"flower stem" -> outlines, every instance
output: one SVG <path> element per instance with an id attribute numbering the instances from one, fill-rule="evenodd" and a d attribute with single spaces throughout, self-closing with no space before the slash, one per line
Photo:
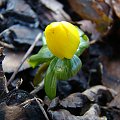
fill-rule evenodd
<path id="1" fill-rule="evenodd" d="M 36 74 L 33 80 L 34 85 L 36 86 L 43 80 L 44 74 L 44 73 L 47 69 L 49 65 L 49 62 L 45 63 L 43 63 L 38 69 Z"/>

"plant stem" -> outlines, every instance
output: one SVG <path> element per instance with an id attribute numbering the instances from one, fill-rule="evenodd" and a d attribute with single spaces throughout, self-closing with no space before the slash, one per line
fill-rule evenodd
<path id="1" fill-rule="evenodd" d="M 44 63 L 39 67 L 37 72 L 34 78 L 33 82 L 36 87 L 43 79 L 43 77 L 42 77 L 44 73 L 47 69 L 49 65 L 48 61 L 47 63 Z"/>
<path id="2" fill-rule="evenodd" d="M 34 90 L 29 93 L 33 95 L 34 95 L 44 87 L 44 79 L 43 79 Z"/>

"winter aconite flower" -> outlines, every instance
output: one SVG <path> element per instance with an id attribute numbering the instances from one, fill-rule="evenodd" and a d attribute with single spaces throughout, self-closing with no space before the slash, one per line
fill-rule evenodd
<path id="1" fill-rule="evenodd" d="M 57 91 L 57 80 L 66 80 L 76 75 L 77 73 L 80 69 L 82 65 L 82 63 L 79 57 L 85 50 L 85 49 L 89 47 L 89 41 L 88 37 L 84 34 L 84 32 L 75 26 L 70 23 L 65 21 L 60 21 L 62 22 L 54 22 L 48 25 L 46 28 L 44 33 L 45 33 L 42 37 L 43 45 L 40 49 L 37 54 L 31 56 L 28 60 L 29 64 L 33 67 L 35 68 L 35 67 L 39 66 L 37 73 L 33 81 L 34 85 L 37 86 L 44 78 L 44 83 L 46 95 L 52 100 L 54 98 L 55 98 Z"/>
<path id="2" fill-rule="evenodd" d="M 57 57 L 62 59 L 64 58 L 71 59 L 75 53 L 79 45 L 80 41 L 79 33 L 78 28 L 71 24 L 71 23 L 64 21 L 60 21 L 62 22 L 54 22 L 48 25 L 45 30 L 45 34 L 47 45 L 50 51 Z"/>

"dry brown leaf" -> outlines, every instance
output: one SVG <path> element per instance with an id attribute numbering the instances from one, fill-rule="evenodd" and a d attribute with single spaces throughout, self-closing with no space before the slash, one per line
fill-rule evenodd
<path id="1" fill-rule="evenodd" d="M 87 0 L 68 0 L 73 10 L 78 14 L 84 19 L 91 20 L 91 21 L 96 23 L 97 25 L 97 30 L 99 30 L 101 32 L 105 32 L 110 24 L 112 20 L 108 17 L 110 7 L 102 0 L 103 1 Z"/>
<path id="2" fill-rule="evenodd" d="M 103 64 L 104 69 L 102 82 L 103 82 L 104 85 L 115 90 L 119 92 L 120 90 L 120 61 L 118 60 L 111 60 L 106 57 L 102 57 L 101 60 Z"/>
<path id="3" fill-rule="evenodd" d="M 44 4 L 47 8 L 51 10 L 51 13 L 53 17 L 54 17 L 56 21 L 60 21 L 64 20 L 69 21 L 71 20 L 70 16 L 63 10 L 63 5 L 57 1 L 55 0 L 40 0 L 42 4 Z"/>

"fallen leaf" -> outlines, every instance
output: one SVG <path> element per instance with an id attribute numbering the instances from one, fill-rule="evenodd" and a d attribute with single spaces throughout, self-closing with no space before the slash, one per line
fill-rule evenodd
<path id="1" fill-rule="evenodd" d="M 68 0 L 69 2 L 69 3 L 74 11 L 84 19 L 91 20 L 91 21 L 96 23 L 97 25 L 96 27 L 98 31 L 102 32 L 103 33 L 107 31 L 108 27 L 112 21 L 111 18 L 108 17 L 109 12 L 108 12 L 110 8 L 103 0 L 102 1 L 84 0 Z"/>
<path id="2" fill-rule="evenodd" d="M 18 52 L 16 53 L 7 49 L 6 50 L 5 52 L 6 56 L 3 62 L 3 68 L 4 72 L 10 73 L 14 72 L 19 65 L 22 59 L 25 54 L 25 52 Z M 26 60 L 20 69 L 20 71 L 22 71 L 28 68 L 30 68 L 30 67 L 27 61 Z"/>
<path id="3" fill-rule="evenodd" d="M 119 59 L 117 60 L 118 59 L 114 60 L 116 59 L 110 59 L 106 57 L 101 57 L 101 61 L 103 65 L 103 76 L 102 81 L 103 85 L 104 85 L 108 87 L 113 89 L 118 92 L 120 91 L 120 63 Z"/>

